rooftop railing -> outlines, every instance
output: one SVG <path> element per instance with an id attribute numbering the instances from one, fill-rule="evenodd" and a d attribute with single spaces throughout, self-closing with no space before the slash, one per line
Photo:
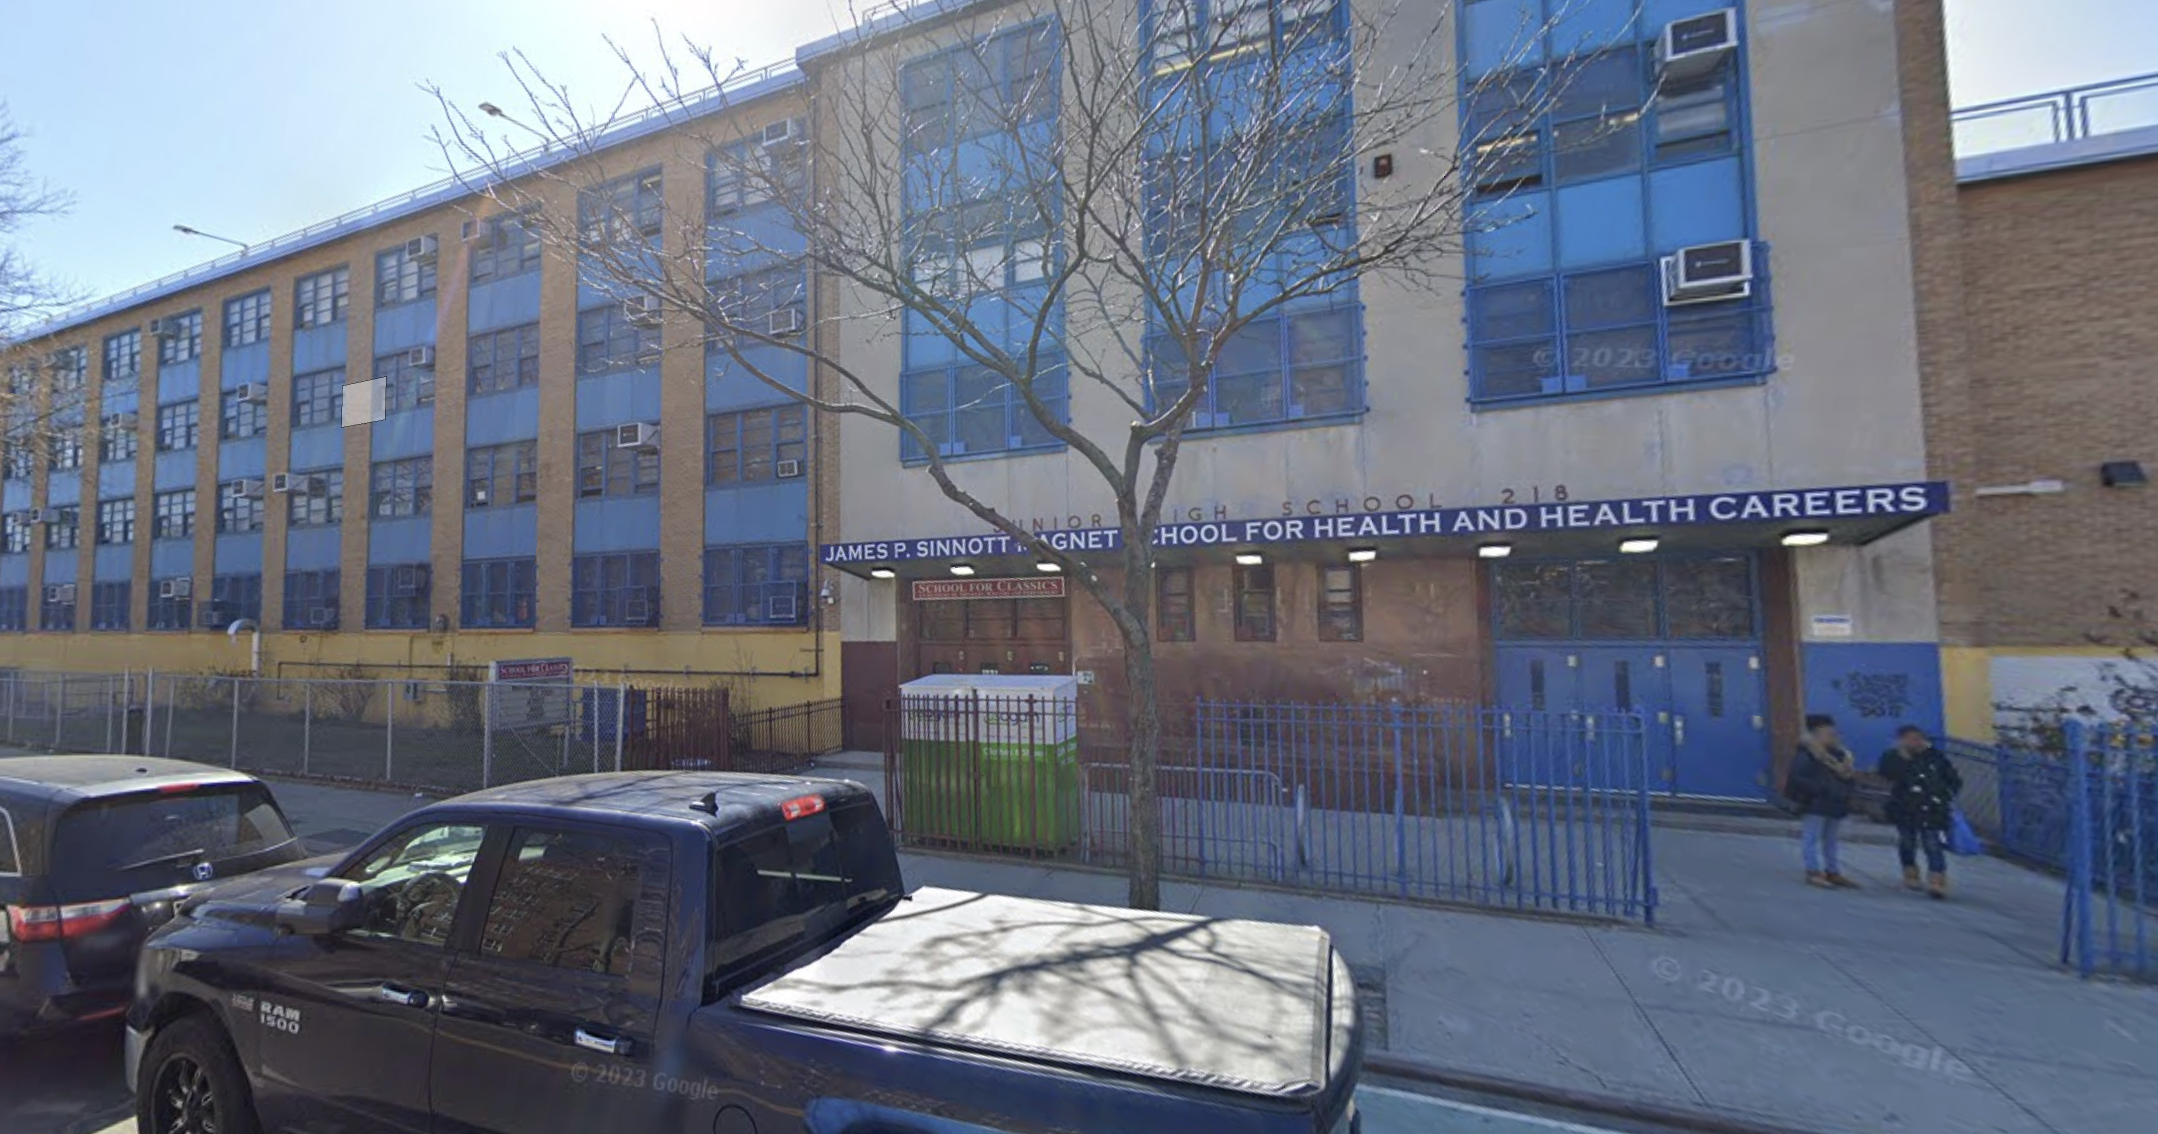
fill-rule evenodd
<path id="1" fill-rule="evenodd" d="M 1956 156 L 1966 158 L 2158 126 L 2158 73 L 2154 73 L 1958 109 L 1953 116 Z"/>

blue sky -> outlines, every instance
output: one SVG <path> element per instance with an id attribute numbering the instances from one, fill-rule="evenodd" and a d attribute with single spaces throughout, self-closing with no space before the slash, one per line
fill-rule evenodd
<path id="1" fill-rule="evenodd" d="M 75 0 L 69 3 L 16 3 L 0 22 L 0 97 L 27 131 L 33 168 L 79 199 L 73 215 L 28 232 L 24 250 L 92 296 L 120 290 L 221 254 L 225 246 L 170 231 L 176 222 L 246 241 L 261 240 L 436 179 L 446 173 L 442 156 L 426 136 L 441 114 L 418 84 L 434 80 L 465 107 L 486 100 L 516 105 L 497 52 L 520 47 L 589 105 L 612 102 L 623 74 L 600 37 L 610 33 L 641 48 L 652 43 L 652 24 L 755 65 L 786 56 L 796 43 L 830 33 L 844 18 L 844 0 L 373 0 L 366 4 L 231 0 L 183 5 L 153 0 Z M 2158 70 L 2158 2 L 2132 0 L 1948 0 L 1955 102 L 1964 105 Z"/>

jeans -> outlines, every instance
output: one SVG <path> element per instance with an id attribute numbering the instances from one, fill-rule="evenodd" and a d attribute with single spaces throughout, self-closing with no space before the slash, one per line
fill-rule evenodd
<path id="1" fill-rule="evenodd" d="M 1918 848 L 1923 847 L 1928 870 L 1935 875 L 1945 875 L 1948 832 L 1944 830 L 1909 826 L 1898 826 L 1898 856 L 1902 866 L 1908 868 L 1916 866 Z"/>
<path id="2" fill-rule="evenodd" d="M 1842 818 L 1808 814 L 1802 818 L 1802 851 L 1805 868 L 1808 872 L 1840 873 L 1838 839 Z"/>

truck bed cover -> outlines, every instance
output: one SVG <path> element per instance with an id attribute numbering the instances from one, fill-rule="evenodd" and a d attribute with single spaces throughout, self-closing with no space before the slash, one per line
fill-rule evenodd
<path id="1" fill-rule="evenodd" d="M 1336 957 L 1329 937 L 1319 928 L 1120 909 L 925 888 L 829 952 L 738 997 L 745 1009 L 881 1035 L 1284 1099 L 1313 1095 L 1325 1089 L 1335 1043 L 1342 1042 L 1334 998 L 1353 995 L 1346 966 Z"/>

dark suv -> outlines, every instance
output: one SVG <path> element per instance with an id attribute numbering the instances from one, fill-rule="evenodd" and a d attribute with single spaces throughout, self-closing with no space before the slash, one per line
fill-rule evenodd
<path id="1" fill-rule="evenodd" d="M 120 1014 L 127 1006 L 137 954 L 148 932 L 170 917 L 174 901 L 213 880 L 293 861 L 305 853 L 267 787 L 247 775 L 188 762 L 123 755 L 70 755 L 0 759 L 0 1037 Z"/>

